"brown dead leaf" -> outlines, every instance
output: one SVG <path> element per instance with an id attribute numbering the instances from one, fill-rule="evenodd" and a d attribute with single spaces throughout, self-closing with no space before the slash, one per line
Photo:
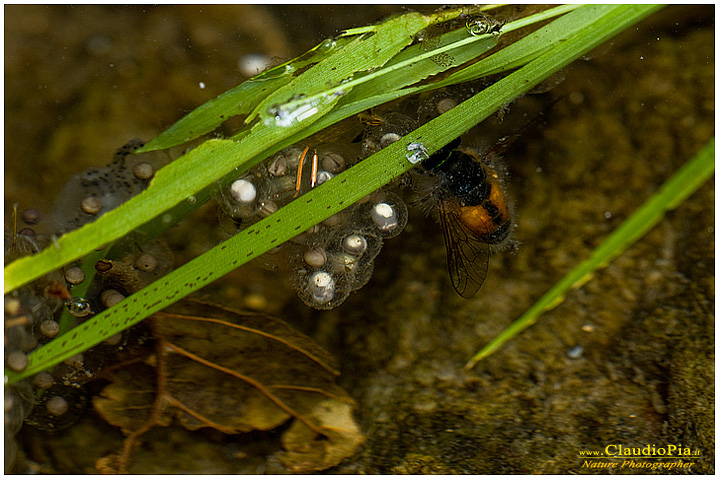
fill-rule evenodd
<path id="1" fill-rule="evenodd" d="M 139 374 L 139 367 L 125 373 L 117 372 L 115 379 L 94 402 L 96 408 L 107 421 L 131 434 L 117 463 L 122 471 L 139 436 L 154 425 L 169 425 L 169 418 L 172 414 L 189 430 L 208 427 L 230 434 L 260 430 L 270 430 L 292 421 L 290 428 L 282 435 L 283 451 L 275 455 L 291 472 L 304 473 L 322 470 L 335 465 L 353 453 L 364 439 L 352 417 L 355 401 L 334 382 L 338 372 L 333 358 L 310 338 L 295 330 L 283 321 L 265 315 L 235 312 L 216 305 L 195 301 L 184 301 L 173 309 L 153 316 L 152 320 L 157 352 L 153 359 L 155 373 Z"/>

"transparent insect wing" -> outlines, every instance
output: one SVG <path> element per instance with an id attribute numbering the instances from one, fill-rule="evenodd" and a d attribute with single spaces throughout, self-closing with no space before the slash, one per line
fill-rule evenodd
<path id="1" fill-rule="evenodd" d="M 443 200 L 440 205 L 440 214 L 447 254 L 448 270 L 454 288 L 461 297 L 468 299 L 473 297 L 481 287 L 486 277 L 490 252 L 488 244 L 482 241 L 462 224 L 457 213 L 457 204 L 450 200 Z"/>

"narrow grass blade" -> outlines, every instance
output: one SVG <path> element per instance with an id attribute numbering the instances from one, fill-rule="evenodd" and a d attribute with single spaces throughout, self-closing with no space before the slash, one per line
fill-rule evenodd
<path id="1" fill-rule="evenodd" d="M 281 87 L 286 85 L 294 79 L 297 72 L 342 50 L 353 39 L 349 36 L 331 40 L 326 40 L 302 56 L 264 72 L 196 108 L 137 151 L 137 153 L 164 149 L 183 144 L 212 131 L 229 118 L 238 115 L 248 115 L 269 95 Z"/>
<path id="2" fill-rule="evenodd" d="M 593 273 L 597 270 L 605 267 L 615 258 L 624 252 L 628 247 L 641 238 L 661 220 L 667 211 L 675 208 L 705 182 L 714 173 L 715 165 L 714 137 L 700 152 L 682 167 L 647 201 L 626 220 L 584 261 L 559 281 L 518 319 L 483 348 L 464 367 L 470 369 L 479 361 L 493 353 L 506 342 L 533 324 L 541 314 L 554 308 L 562 302 L 567 291 L 574 288 L 579 288 L 592 278 Z"/>

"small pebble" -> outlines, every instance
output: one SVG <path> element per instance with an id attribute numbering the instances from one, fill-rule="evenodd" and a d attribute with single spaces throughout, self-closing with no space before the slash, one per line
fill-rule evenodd
<path id="1" fill-rule="evenodd" d="M 441 114 L 445 113 L 455 107 L 457 104 L 455 101 L 449 98 L 444 98 L 437 103 L 436 107 L 437 111 Z"/>
<path id="2" fill-rule="evenodd" d="M 384 148 L 393 143 L 399 140 L 400 140 L 401 136 L 399 134 L 395 133 L 388 133 L 383 135 L 380 139 L 379 143 L 381 148 Z"/>
<path id="3" fill-rule="evenodd" d="M 37 235 L 34 229 L 27 227 L 25 227 L 18 231 L 18 236 L 22 236 L 26 237 L 30 239 L 34 239 Z"/>
<path id="4" fill-rule="evenodd" d="M 279 177 L 285 175 L 288 168 L 287 159 L 283 155 L 279 155 L 268 165 L 268 172 L 273 176 Z"/>
<path id="5" fill-rule="evenodd" d="M 582 346 L 578 345 L 574 347 L 567 351 L 567 356 L 571 359 L 579 359 L 583 354 L 584 350 Z"/>
<path id="6" fill-rule="evenodd" d="M 231 184 L 230 189 L 230 194 L 235 201 L 242 204 L 247 204 L 253 202 L 257 196 L 257 191 L 254 185 L 250 181 L 243 179 L 238 179 Z"/>
<path id="7" fill-rule="evenodd" d="M 248 293 L 244 298 L 244 302 L 246 307 L 257 311 L 262 311 L 266 309 L 268 303 L 266 297 L 260 293 L 255 292 L 253 293 Z"/>
<path id="8" fill-rule="evenodd" d="M 269 216 L 274 213 L 278 210 L 278 205 L 271 200 L 267 200 L 260 203 L 259 207 L 258 215 L 263 218 Z"/>

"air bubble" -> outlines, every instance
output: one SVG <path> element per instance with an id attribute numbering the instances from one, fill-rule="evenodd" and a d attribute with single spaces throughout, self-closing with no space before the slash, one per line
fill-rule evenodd
<path id="1" fill-rule="evenodd" d="M 493 33 L 499 33 L 501 26 L 499 22 L 487 15 L 483 14 L 482 15 L 472 16 L 467 19 L 465 25 L 467 32 L 474 36 L 478 36 Z"/>
<path id="2" fill-rule="evenodd" d="M 197 202 L 197 198 L 194 196 L 192 195 L 187 198 L 187 202 L 191 205 L 193 205 Z"/>
<path id="3" fill-rule="evenodd" d="M 408 152 L 406 155 L 406 159 L 412 164 L 416 164 L 421 162 L 429 158 L 428 152 L 425 146 L 421 143 L 417 142 L 409 143 L 407 147 Z"/>
<path id="4" fill-rule="evenodd" d="M 94 313 L 91 308 L 90 302 L 82 297 L 74 297 L 66 301 L 66 305 L 70 314 L 76 317 L 84 317 Z"/>
<path id="5" fill-rule="evenodd" d="M 274 122 L 277 127 L 288 127 L 304 121 L 317 114 L 320 110 L 319 106 L 324 102 L 330 101 L 333 97 L 317 97 L 311 100 L 303 101 L 303 97 L 299 96 L 291 99 L 286 103 L 272 106 L 268 109 L 267 113 L 271 121 L 265 123 L 270 123 Z"/>
<path id="6" fill-rule="evenodd" d="M 325 39 L 317 48 L 319 52 L 323 53 L 327 53 L 331 51 L 335 48 L 337 44 L 335 40 L 331 39 Z"/>
<path id="7" fill-rule="evenodd" d="M 270 59 L 265 55 L 258 53 L 252 53 L 246 55 L 239 59 L 238 66 L 243 75 L 247 77 L 255 76 L 269 67 L 271 63 Z"/>

